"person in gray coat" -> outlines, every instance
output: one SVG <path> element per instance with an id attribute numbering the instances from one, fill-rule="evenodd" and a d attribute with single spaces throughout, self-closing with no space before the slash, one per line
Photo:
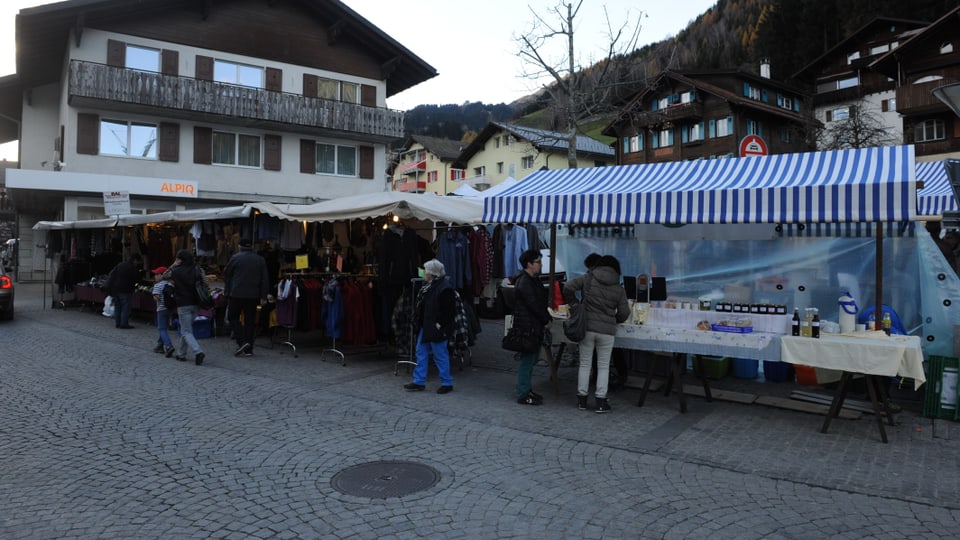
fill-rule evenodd
<path id="1" fill-rule="evenodd" d="M 563 292 L 565 301 L 572 306 L 582 302 L 585 309 L 587 334 L 579 344 L 580 359 L 578 377 L 578 388 L 577 397 L 579 410 L 586 410 L 589 391 L 590 375 L 594 350 L 597 354 L 597 374 L 595 395 L 597 413 L 605 413 L 611 410 L 607 397 L 609 371 L 617 325 L 627 320 L 630 311 L 625 291 L 620 283 L 620 263 L 614 256 L 605 255 L 598 260 L 595 266 L 586 273 L 570 280 L 565 284 Z M 576 293 L 580 291 L 579 302 Z"/>
<path id="2" fill-rule="evenodd" d="M 228 299 L 227 307 L 229 323 L 233 330 L 237 345 L 235 356 L 253 356 L 256 327 L 257 305 L 266 305 L 270 284 L 266 261 L 263 257 L 252 251 L 252 243 L 250 239 L 244 238 L 239 241 L 240 251 L 232 256 L 224 270 L 225 294 Z M 244 318 L 240 323 L 241 313 Z"/>

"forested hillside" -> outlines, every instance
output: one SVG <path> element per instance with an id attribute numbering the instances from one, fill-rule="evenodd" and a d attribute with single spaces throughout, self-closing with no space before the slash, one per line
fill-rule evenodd
<path id="1" fill-rule="evenodd" d="M 772 76 L 777 79 L 788 80 L 801 69 L 878 16 L 916 21 L 932 22 L 960 4 L 960 0 L 718 0 L 716 6 L 699 17 L 675 37 L 642 47 L 632 54 L 629 72 L 624 75 L 628 95 L 638 91 L 664 69 L 740 69 L 756 71 L 761 58 L 770 58 Z M 406 113 L 406 132 L 459 140 L 480 130 L 488 121 L 504 121 L 525 117 L 525 123 L 552 129 L 549 103 L 530 96 L 512 104 L 489 105 L 481 103 L 419 106 Z M 644 24 L 656 25 L 656 21 L 644 18 Z"/>

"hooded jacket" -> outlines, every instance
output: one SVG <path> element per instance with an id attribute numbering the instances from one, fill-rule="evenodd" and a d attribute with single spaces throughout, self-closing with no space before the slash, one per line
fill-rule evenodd
<path id="1" fill-rule="evenodd" d="M 564 300 L 571 305 L 577 304 L 576 292 L 581 291 L 581 301 L 586 309 L 586 327 L 588 331 L 615 336 L 618 324 L 626 321 L 630 314 L 630 310 L 625 291 L 620 284 L 620 276 L 613 268 L 606 266 L 599 266 L 586 273 L 570 280 L 565 285 L 563 291 Z"/>

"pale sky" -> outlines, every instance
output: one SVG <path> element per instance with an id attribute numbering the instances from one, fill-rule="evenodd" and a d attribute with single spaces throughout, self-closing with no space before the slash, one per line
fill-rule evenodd
<path id="1" fill-rule="evenodd" d="M 456 0 L 343 0 L 346 4 L 436 69 L 438 76 L 387 99 L 387 107 L 399 110 L 408 110 L 422 104 L 460 104 L 465 102 L 508 103 L 537 91 L 538 83 L 522 76 L 524 66 L 517 54 L 518 46 L 514 37 L 528 31 L 534 21 L 533 8 L 551 23 L 558 20 L 556 16 L 550 17 L 549 10 L 562 2 L 574 3 L 579 0 L 489 0 L 468 3 Z M 604 57 L 609 41 L 604 15 L 604 6 L 614 26 L 628 21 L 641 26 L 638 47 L 673 36 L 716 3 L 716 0 L 585 0 L 575 23 L 575 44 L 580 65 L 590 65 Z M 0 77 L 15 73 L 15 15 L 20 9 L 53 2 L 41 0 L 4 0 L 0 5 Z M 0 159 L 17 160 L 16 143 L 0 144 Z M 559 58 L 558 54 L 552 54 L 551 59 Z"/>

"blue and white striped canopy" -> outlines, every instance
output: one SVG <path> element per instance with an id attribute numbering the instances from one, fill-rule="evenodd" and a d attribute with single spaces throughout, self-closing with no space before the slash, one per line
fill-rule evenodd
<path id="1" fill-rule="evenodd" d="M 914 220 L 916 216 L 916 185 L 914 151 L 912 145 L 849 150 L 591 168 L 537 171 L 500 194 L 485 199 L 483 221 L 487 223 L 552 223 L 607 224 L 657 223 L 663 224 L 712 223 L 824 223 Z"/>
<path id="2" fill-rule="evenodd" d="M 918 181 L 923 181 L 924 187 L 918 191 L 918 216 L 939 216 L 946 212 L 956 212 L 960 210 L 955 196 L 943 161 L 917 162 L 916 167 L 916 177 Z"/>

